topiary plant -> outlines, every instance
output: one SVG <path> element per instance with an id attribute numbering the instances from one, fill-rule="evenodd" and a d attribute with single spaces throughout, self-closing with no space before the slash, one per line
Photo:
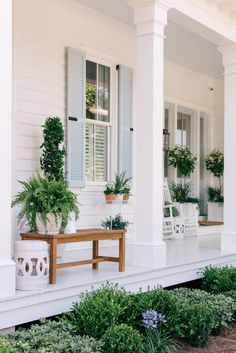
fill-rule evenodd
<path id="1" fill-rule="evenodd" d="M 64 132 L 62 123 L 59 117 L 50 117 L 46 119 L 45 124 L 41 127 L 43 127 L 43 133 L 44 141 L 40 147 L 42 150 L 42 157 L 40 158 L 40 162 L 41 168 L 45 176 L 50 180 L 56 179 L 57 181 L 65 179 L 64 172 L 64 161 L 66 153 L 63 143 L 64 141 Z"/>
<path id="2" fill-rule="evenodd" d="M 137 330 L 125 324 L 121 324 L 119 325 L 115 325 L 110 327 L 105 333 L 102 338 L 102 342 L 104 343 L 104 351 L 107 353 L 142 353 L 144 352 L 143 348 L 142 337 Z"/>

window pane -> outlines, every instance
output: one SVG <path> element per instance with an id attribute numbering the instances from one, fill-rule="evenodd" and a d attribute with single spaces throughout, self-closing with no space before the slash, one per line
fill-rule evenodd
<path id="1" fill-rule="evenodd" d="M 93 62 L 89 61 L 86 61 L 86 118 L 96 120 L 97 116 L 97 110 L 96 108 L 97 104 L 96 100 L 97 90 L 97 64 Z"/>
<path id="2" fill-rule="evenodd" d="M 98 120 L 105 122 L 109 122 L 110 120 L 110 68 L 103 65 L 98 65 Z"/>
<path id="3" fill-rule="evenodd" d="M 107 181 L 107 155 L 108 127 L 99 125 L 87 124 L 86 127 L 86 177 L 87 181 Z"/>
<path id="4" fill-rule="evenodd" d="M 191 147 L 191 115 L 178 112 L 177 127 L 177 144 L 183 146 L 187 145 L 187 146 Z"/>

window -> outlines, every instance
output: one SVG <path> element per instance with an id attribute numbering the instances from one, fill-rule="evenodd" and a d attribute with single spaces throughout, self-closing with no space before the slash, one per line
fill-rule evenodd
<path id="1" fill-rule="evenodd" d="M 86 134 L 85 138 L 86 142 L 85 151 L 86 175 L 86 181 L 93 181 L 102 182 L 109 180 L 108 160 L 109 162 L 109 147 L 111 124 L 111 106 L 110 102 L 111 88 L 111 68 L 91 61 L 86 61 Z"/>

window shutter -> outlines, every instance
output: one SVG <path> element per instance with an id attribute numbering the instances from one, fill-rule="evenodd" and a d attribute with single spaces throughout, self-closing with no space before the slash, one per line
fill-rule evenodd
<path id="1" fill-rule="evenodd" d="M 86 70 L 86 61 L 84 52 L 70 48 L 68 48 L 67 51 L 67 177 L 70 187 L 85 187 L 85 96 L 86 78 L 85 74 Z"/>
<path id="2" fill-rule="evenodd" d="M 132 137 L 133 131 L 133 70 L 130 68 L 120 65 L 118 67 L 118 172 L 120 173 L 126 171 L 126 177 L 132 177 L 132 163 L 133 135 Z"/>

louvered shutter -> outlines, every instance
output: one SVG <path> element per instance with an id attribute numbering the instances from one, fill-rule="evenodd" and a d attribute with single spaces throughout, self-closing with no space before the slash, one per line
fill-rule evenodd
<path id="1" fill-rule="evenodd" d="M 132 142 L 133 126 L 133 70 L 130 68 L 120 65 L 118 67 L 118 172 L 120 173 L 126 171 L 126 177 L 132 177 L 132 152 L 133 146 Z"/>
<path id="2" fill-rule="evenodd" d="M 67 51 L 67 177 L 70 187 L 85 187 L 85 102 L 86 72 L 86 61 L 84 52 L 70 48 L 68 48 Z"/>

